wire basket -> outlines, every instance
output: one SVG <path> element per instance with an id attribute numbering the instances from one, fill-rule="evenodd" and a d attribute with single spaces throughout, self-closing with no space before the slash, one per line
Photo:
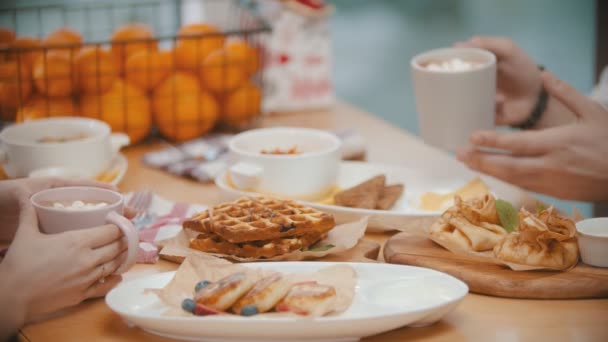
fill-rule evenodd
<path id="1" fill-rule="evenodd" d="M 0 116 L 3 122 L 18 122 L 56 116 L 84 116 L 106 121 L 114 131 L 127 133 L 133 142 L 141 141 L 156 127 L 162 136 L 174 141 L 184 141 L 198 137 L 217 127 L 240 130 L 253 126 L 261 114 L 263 91 L 263 41 L 270 30 L 268 25 L 249 11 L 244 1 L 216 0 L 165 0 L 128 2 L 116 0 L 37 6 L 19 6 L 15 8 L 0 8 L 0 101 Z"/>

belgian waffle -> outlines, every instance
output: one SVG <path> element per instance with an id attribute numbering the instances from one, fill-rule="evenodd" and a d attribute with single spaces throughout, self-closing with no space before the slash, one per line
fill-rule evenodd
<path id="1" fill-rule="evenodd" d="M 336 225 L 333 216 L 292 201 L 269 198 L 254 198 L 244 197 L 234 202 L 221 204 L 199 214 L 184 222 L 183 227 L 207 234 L 215 234 L 230 243 L 237 243 L 272 240 L 290 237 L 299 237 L 307 235 L 318 236 L 324 235 Z"/>
<path id="2" fill-rule="evenodd" d="M 317 234 L 310 234 L 299 237 L 288 237 L 271 240 L 264 240 L 239 243 L 231 243 L 214 234 L 201 233 L 189 243 L 191 248 L 205 252 L 230 255 L 247 258 L 270 258 L 292 252 L 298 250 L 307 248 L 323 238 L 323 235 Z"/>

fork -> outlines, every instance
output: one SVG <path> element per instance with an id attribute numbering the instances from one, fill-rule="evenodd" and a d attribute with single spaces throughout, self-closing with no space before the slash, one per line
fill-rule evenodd
<path id="1" fill-rule="evenodd" d="M 138 230 L 145 226 L 149 220 L 151 215 L 149 214 L 148 210 L 152 202 L 153 194 L 150 190 L 146 189 L 145 190 L 141 190 L 134 193 L 129 201 L 128 206 L 136 213 L 132 220 L 133 223 Z"/>

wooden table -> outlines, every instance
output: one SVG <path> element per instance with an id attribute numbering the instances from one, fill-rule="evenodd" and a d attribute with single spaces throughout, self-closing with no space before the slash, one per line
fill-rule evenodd
<path id="1" fill-rule="evenodd" d="M 608 300 L 519 300 L 498 298 L 469 294 L 457 309 L 446 316 L 440 323 L 424 328 L 403 328 L 384 334 L 364 339 L 369 342 L 384 342 L 409 340 L 458 341 L 470 340 L 477 341 L 571 340 L 580 341 L 608 341 Z M 448 168 L 456 173 L 471 174 L 451 157 L 422 143 L 418 138 L 371 115 L 345 104 L 339 103 L 332 110 L 309 113 L 301 113 L 265 118 L 263 126 L 293 125 L 329 129 L 354 128 L 368 140 L 368 161 L 433 168 Z M 58 317 L 24 327 L 21 332 L 21 337 L 29 341 L 166 341 L 166 339 L 150 335 L 136 328 L 129 327 L 99 299 L 85 302 Z M 169 175 L 161 171 L 151 169 L 141 164 L 139 158 L 145 152 L 158 147 L 158 142 L 129 148 L 125 152 L 129 160 L 129 170 L 121 186 L 121 190 L 126 192 L 148 187 L 165 197 L 175 200 L 212 204 L 219 201 L 219 191 L 212 185 L 204 185 Z M 163 261 L 153 265 L 137 265 L 124 276 L 128 278 L 176 269 L 176 265 Z M 383 243 L 391 234 L 366 234 L 366 238 Z M 507 185 L 497 184 L 508 189 Z"/>

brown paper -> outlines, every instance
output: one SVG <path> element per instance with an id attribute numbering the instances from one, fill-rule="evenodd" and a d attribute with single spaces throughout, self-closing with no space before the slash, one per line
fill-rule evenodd
<path id="1" fill-rule="evenodd" d="M 362 217 L 355 221 L 338 225 L 329 232 L 326 238 L 315 244 L 311 249 L 324 246 L 331 245 L 335 246 L 323 251 L 298 250 L 282 255 L 267 259 L 245 258 L 229 255 L 202 252 L 189 248 L 190 240 L 195 237 L 198 233 L 185 229 L 181 231 L 175 237 L 164 242 L 164 246 L 160 252 L 160 257 L 167 260 L 175 262 L 182 262 L 187 256 L 194 255 L 202 255 L 219 257 L 228 259 L 239 262 L 264 261 L 298 261 L 307 259 L 320 258 L 332 254 L 337 254 L 355 247 L 360 239 L 364 236 L 368 221 L 368 217 Z"/>
<path id="2" fill-rule="evenodd" d="M 275 271 L 249 268 L 238 264 L 234 264 L 222 259 L 206 256 L 192 255 L 187 257 L 177 270 L 172 280 L 163 289 L 147 289 L 146 293 L 155 293 L 168 308 L 164 314 L 168 316 L 192 316 L 180 308 L 184 299 L 194 297 L 194 288 L 197 282 L 204 280 L 214 282 L 234 273 L 245 270 L 257 272 L 259 278 L 270 274 Z M 357 283 L 357 275 L 355 270 L 347 265 L 337 265 L 325 268 L 310 274 L 296 274 L 288 275 L 294 283 L 298 282 L 315 281 L 320 284 L 332 286 L 336 289 L 337 298 L 332 309 L 332 315 L 340 314 L 350 307 L 355 294 L 355 287 Z M 254 316 L 298 316 L 291 313 L 265 313 Z"/>

